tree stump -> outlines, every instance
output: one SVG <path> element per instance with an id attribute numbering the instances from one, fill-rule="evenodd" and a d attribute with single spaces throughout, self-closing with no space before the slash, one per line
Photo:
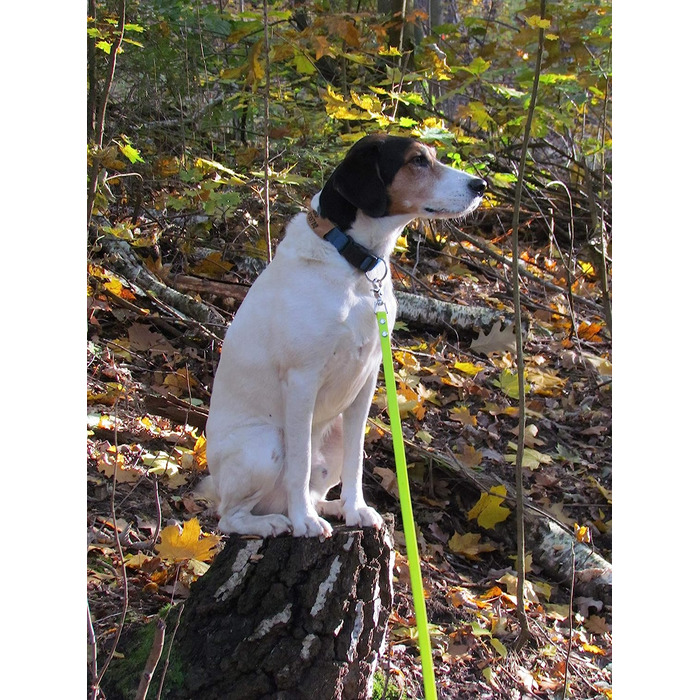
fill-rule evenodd
<path id="1" fill-rule="evenodd" d="M 384 648 L 388 618 L 392 607 L 393 521 L 389 519 L 382 529 L 337 527 L 328 540 L 282 537 L 266 539 L 231 536 L 223 551 L 218 555 L 209 571 L 193 585 L 174 643 L 184 676 L 182 686 L 168 695 L 169 700 L 307 700 L 361 700 L 371 697 L 374 671 Z"/>

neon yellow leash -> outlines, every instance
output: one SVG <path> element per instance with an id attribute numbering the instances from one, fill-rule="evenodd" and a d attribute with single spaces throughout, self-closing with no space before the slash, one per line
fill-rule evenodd
<path id="1" fill-rule="evenodd" d="M 401 512 L 406 544 L 410 578 L 417 630 L 425 696 L 425 700 L 437 700 L 431 645 L 420 566 L 420 560 L 412 508 L 405 453 L 397 395 L 390 335 L 385 305 L 381 293 L 381 281 L 371 280 L 376 299 L 375 310 L 379 329 L 389 416 L 395 460 Z"/>

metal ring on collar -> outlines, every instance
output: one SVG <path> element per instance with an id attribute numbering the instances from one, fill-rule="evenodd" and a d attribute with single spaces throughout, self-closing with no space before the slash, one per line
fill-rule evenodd
<path id="1" fill-rule="evenodd" d="M 369 282 L 373 285 L 378 285 L 382 283 L 388 274 L 388 266 L 384 258 L 379 258 L 379 261 L 384 265 L 384 271 L 381 277 L 370 276 L 370 272 L 372 272 L 372 270 L 366 272 L 365 275 Z"/>

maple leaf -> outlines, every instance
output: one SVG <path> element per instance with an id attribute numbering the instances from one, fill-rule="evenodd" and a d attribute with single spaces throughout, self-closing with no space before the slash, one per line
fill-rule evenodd
<path id="1" fill-rule="evenodd" d="M 476 417 L 470 414 L 469 410 L 467 406 L 459 406 L 450 411 L 449 415 L 451 419 L 459 422 L 466 426 L 467 425 L 476 426 Z"/>
<path id="2" fill-rule="evenodd" d="M 476 533 L 468 533 L 461 535 L 455 533 L 449 541 L 448 546 L 450 550 L 467 558 L 473 560 L 480 560 L 479 554 L 483 552 L 493 551 L 497 548 L 493 543 L 487 542 L 480 542 L 481 535 Z"/>
<path id="3" fill-rule="evenodd" d="M 154 547 L 161 558 L 176 562 L 193 559 L 203 562 L 213 559 L 221 536 L 203 534 L 198 519 L 195 517 L 185 522 L 181 531 L 177 525 L 168 526 L 161 531 L 161 543 Z"/>
<path id="4" fill-rule="evenodd" d="M 118 452 L 114 446 L 111 446 L 98 458 L 97 465 L 98 470 L 106 476 L 110 478 L 114 478 L 116 470 L 116 481 L 119 483 L 139 481 L 143 476 L 142 470 L 127 467 L 124 455 Z"/>
<path id="5" fill-rule="evenodd" d="M 457 460 L 467 468 L 473 468 L 477 467 L 481 464 L 482 456 L 482 452 L 470 445 L 465 445 L 463 450 L 459 453 L 455 452 L 454 455 Z"/>
<path id="6" fill-rule="evenodd" d="M 511 512 L 510 509 L 502 505 L 507 492 L 505 485 L 499 485 L 491 488 L 489 493 L 482 493 L 478 502 L 468 513 L 468 519 L 477 519 L 477 524 L 485 529 L 494 529 L 496 524 L 505 520 Z"/>

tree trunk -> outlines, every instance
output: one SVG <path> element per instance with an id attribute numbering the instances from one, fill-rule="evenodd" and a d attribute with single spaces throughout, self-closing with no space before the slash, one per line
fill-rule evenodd
<path id="1" fill-rule="evenodd" d="M 339 527 L 328 540 L 283 537 L 263 539 L 232 536 L 206 575 L 193 585 L 174 644 L 180 664 L 185 671 L 183 685 L 168 695 L 169 700 L 274 700 L 360 700 L 371 697 L 374 671 L 384 648 L 387 623 L 392 604 L 393 520 L 380 530 Z"/>

